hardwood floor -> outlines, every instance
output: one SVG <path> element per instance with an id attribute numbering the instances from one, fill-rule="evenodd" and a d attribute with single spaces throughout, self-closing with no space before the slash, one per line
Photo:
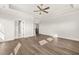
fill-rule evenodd
<path id="1" fill-rule="evenodd" d="M 57 38 L 57 39 L 53 37 L 46 35 L 40 34 L 39 36 L 35 36 L 26 38 L 15 39 L 17 40 L 6 42 L 0 43 L 0 52 L 1 56 L 3 54 L 7 55 L 5 54 L 11 54 L 9 53 L 13 52 L 13 50 L 18 42 L 20 42 L 22 45 L 19 50 L 17 54 L 18 55 L 79 55 L 79 41 L 75 41 L 62 38 Z M 49 43 L 43 44 L 45 45 L 40 45 L 39 42 L 40 41 L 42 40 L 45 40 Z M 52 38 L 53 40 L 51 42 L 46 40 L 48 39 L 46 38 Z"/>
<path id="2" fill-rule="evenodd" d="M 78 55 L 79 53 L 79 42 L 78 41 L 74 41 L 62 38 L 60 38 L 56 39 L 50 36 L 46 35 L 40 35 L 36 37 L 34 36 L 35 37 L 23 38 L 19 39 L 22 44 L 22 46 L 17 54 L 28 55 Z M 48 37 L 49 39 L 49 37 L 55 40 L 52 40 L 54 41 L 49 42 L 44 45 L 41 46 L 38 42 L 39 42 L 39 41 L 44 39 L 45 41 Z"/>
<path id="3" fill-rule="evenodd" d="M 10 41 L 0 42 L 0 55 L 10 55 L 8 54 L 13 53 L 13 49 L 14 49 L 18 42 L 18 40 L 12 40 Z"/>

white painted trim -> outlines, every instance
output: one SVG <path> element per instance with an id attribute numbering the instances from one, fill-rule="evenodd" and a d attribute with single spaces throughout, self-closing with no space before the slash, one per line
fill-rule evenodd
<path id="1" fill-rule="evenodd" d="M 75 38 L 75 37 L 72 38 L 68 37 L 64 37 L 60 35 L 56 34 L 51 34 L 41 33 L 43 34 L 51 36 L 55 38 L 55 39 L 60 38 L 64 38 L 69 40 L 78 41 L 79 41 L 79 38 Z"/>
<path id="2" fill-rule="evenodd" d="M 68 40 L 79 41 L 79 39 L 74 37 L 74 38 L 65 37 L 61 36 L 59 36 L 57 37 L 68 39 Z"/>

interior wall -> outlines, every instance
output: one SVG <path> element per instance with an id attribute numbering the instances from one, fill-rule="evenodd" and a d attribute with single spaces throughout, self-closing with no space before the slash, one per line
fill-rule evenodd
<path id="1" fill-rule="evenodd" d="M 0 30 L 2 32 L 5 34 L 5 40 L 10 40 L 16 38 L 17 38 L 16 36 L 16 32 L 15 28 L 16 30 L 15 22 L 16 20 L 20 20 L 19 19 L 24 21 L 24 25 L 21 25 L 22 32 L 21 37 L 24 37 L 22 36 L 26 37 L 33 36 L 34 35 L 33 30 L 34 32 L 33 28 L 34 30 L 33 25 L 33 21 L 32 16 L 26 13 L 23 13 L 19 11 L 17 12 L 16 10 L 12 10 L 8 9 L 9 10 L 5 9 L 1 9 L 0 16 L 0 24 L 2 24 L 2 26 Z M 24 31 L 23 29 L 24 27 Z"/>
<path id="2" fill-rule="evenodd" d="M 2 32 L 4 35 L 4 39 L 6 40 L 10 40 L 14 39 L 15 35 L 14 28 L 14 21 L 13 20 L 1 19 L 0 17 L 0 25 L 1 23 L 0 32 Z"/>
<path id="3" fill-rule="evenodd" d="M 34 28 L 33 21 L 29 19 L 30 20 L 23 20 L 21 24 L 21 34 L 22 32 L 21 37 L 29 37 L 34 35 L 34 29 L 33 31 Z"/>
<path id="4" fill-rule="evenodd" d="M 17 38 L 15 35 L 15 20 L 10 20 L 4 19 L 0 19 L 0 24 L 1 24 L 0 28 L 0 32 L 4 33 L 5 37 L 4 35 L 5 38 L 3 39 L 7 40 L 11 40 Z M 34 35 L 34 31 L 33 28 L 34 30 L 33 21 L 29 21 L 31 20 L 27 21 L 29 20 L 23 20 L 24 24 L 21 25 L 21 37 L 29 37 Z"/>
<path id="5" fill-rule="evenodd" d="M 57 34 L 60 38 L 61 37 L 75 40 L 79 40 L 79 12 L 75 13 L 68 14 L 57 18 L 55 18 L 53 20 L 53 16 L 51 20 L 50 18 L 45 18 L 45 21 L 41 21 L 40 26 L 40 33 L 50 35 L 52 36 Z"/>

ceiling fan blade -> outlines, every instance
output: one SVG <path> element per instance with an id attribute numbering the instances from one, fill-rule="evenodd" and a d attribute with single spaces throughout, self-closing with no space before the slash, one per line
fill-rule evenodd
<path id="1" fill-rule="evenodd" d="M 39 12 L 39 10 L 35 11 L 33 12 Z"/>
<path id="2" fill-rule="evenodd" d="M 42 10 L 46 10 L 50 8 L 51 7 L 47 7 Z"/>
<path id="3" fill-rule="evenodd" d="M 37 7 L 41 10 L 42 10 L 38 5 Z"/>
<path id="4" fill-rule="evenodd" d="M 41 12 L 38 14 L 41 15 Z"/>
<path id="5" fill-rule="evenodd" d="M 43 6 L 43 4 L 40 4 L 40 6 Z"/>
<path id="6" fill-rule="evenodd" d="M 47 11 L 43 10 L 43 12 L 48 13 Z"/>

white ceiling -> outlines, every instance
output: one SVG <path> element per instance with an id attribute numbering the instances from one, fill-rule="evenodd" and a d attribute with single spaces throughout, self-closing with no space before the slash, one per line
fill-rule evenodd
<path id="1" fill-rule="evenodd" d="M 9 6 L 11 7 L 9 8 L 15 9 L 19 11 L 24 12 L 24 13 L 32 15 L 34 17 L 38 18 L 42 17 L 53 16 L 53 17 L 57 16 L 71 12 L 73 12 L 73 11 L 78 9 L 79 7 L 79 5 L 75 5 L 77 4 L 73 5 L 73 9 L 71 4 L 45 4 L 44 7 L 49 6 L 50 8 L 48 11 L 50 12 L 47 14 L 43 13 L 42 15 L 39 15 L 38 11 L 37 13 L 33 11 L 35 10 L 39 10 L 38 9 L 36 6 L 38 5 L 34 4 L 13 4 Z"/>
<path id="2" fill-rule="evenodd" d="M 39 14 L 32 11 L 37 10 L 39 9 L 36 7 L 38 5 L 33 4 L 14 4 L 10 6 L 10 8 L 18 10 L 32 15 L 37 15 Z M 56 5 L 51 4 L 49 5 L 43 5 L 45 6 L 49 6 L 51 8 L 47 11 L 49 11 L 49 14 L 56 14 L 56 12 L 60 11 L 61 12 L 63 10 L 67 9 L 71 9 L 71 6 L 67 4 L 62 4 L 64 5 L 60 4 L 56 4 Z M 45 15 L 44 12 L 43 15 Z"/>
<path id="3" fill-rule="evenodd" d="M 1 5 L 0 6 L 1 7 L 6 8 L 10 8 L 14 10 L 16 10 L 20 12 L 25 12 L 23 13 L 30 15 L 28 16 L 33 16 L 35 20 L 36 18 L 36 20 L 39 19 L 37 20 L 41 19 L 39 20 L 44 19 L 42 20 L 50 19 L 62 16 L 69 13 L 72 13 L 79 10 L 79 5 L 75 5 L 77 4 L 73 5 L 73 9 L 71 4 L 44 4 L 44 7 L 49 6 L 50 8 L 48 11 L 50 12 L 47 14 L 43 13 L 42 15 L 38 15 L 40 14 L 33 11 L 36 10 L 38 10 L 37 6 L 36 8 L 37 4 L 13 4 L 5 5 L 7 4 L 3 5 L 5 4 Z M 28 17 L 27 15 L 26 17 Z"/>

